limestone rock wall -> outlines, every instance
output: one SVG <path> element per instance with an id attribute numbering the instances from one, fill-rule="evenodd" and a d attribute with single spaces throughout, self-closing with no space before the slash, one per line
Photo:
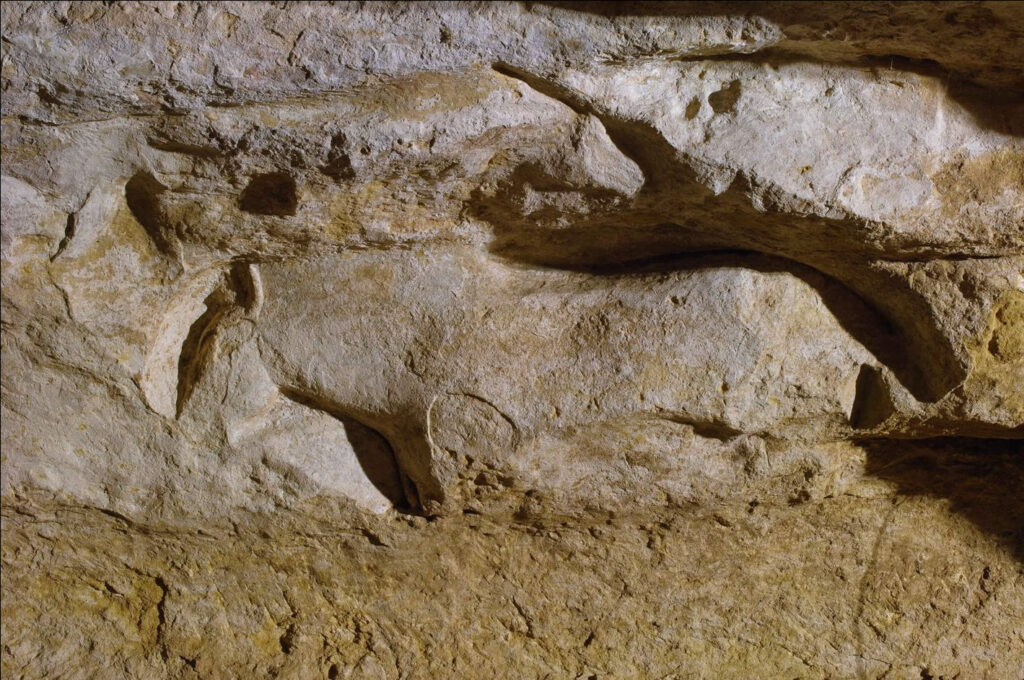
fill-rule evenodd
<path id="1" fill-rule="evenodd" d="M 3 12 L 2 343 L 3 672 L 11 677 L 552 678 L 1008 678 L 1024 674 L 1024 85 L 1024 3 L 124 3 L 7 2 Z"/>

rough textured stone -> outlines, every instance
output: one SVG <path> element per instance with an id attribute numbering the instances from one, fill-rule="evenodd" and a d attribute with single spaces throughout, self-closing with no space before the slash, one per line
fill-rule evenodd
<path id="1" fill-rule="evenodd" d="M 2 340 L 3 673 L 12 677 L 153 678 L 719 677 L 1006 678 L 1024 674 L 1024 176 L 1024 3 L 10 3 L 3 13 Z"/>

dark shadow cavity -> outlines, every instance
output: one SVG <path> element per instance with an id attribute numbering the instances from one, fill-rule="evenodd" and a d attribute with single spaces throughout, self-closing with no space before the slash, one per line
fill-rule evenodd
<path id="1" fill-rule="evenodd" d="M 860 442 L 867 453 L 867 474 L 895 484 L 899 494 L 926 496 L 948 500 L 952 511 L 964 516 L 985 532 L 995 537 L 1018 560 L 1024 563 L 1024 439 L 936 438 L 911 441 L 903 440 L 881 440 Z"/>

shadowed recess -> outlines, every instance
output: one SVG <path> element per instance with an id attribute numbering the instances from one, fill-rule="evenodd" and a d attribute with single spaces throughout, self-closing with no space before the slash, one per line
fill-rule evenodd
<path id="1" fill-rule="evenodd" d="M 298 197 L 296 180 L 290 174 L 283 172 L 274 172 L 254 176 L 241 194 L 239 201 L 240 208 L 246 212 L 263 215 L 290 216 L 295 215 L 298 204 Z"/>
<path id="2" fill-rule="evenodd" d="M 255 293 L 251 289 L 251 284 L 246 263 L 238 260 L 225 273 L 221 282 L 204 300 L 206 310 L 192 324 L 180 350 L 178 365 L 176 415 L 180 416 L 213 353 L 218 324 L 231 309 L 250 308 Z"/>
<path id="3" fill-rule="evenodd" d="M 182 345 L 178 363 L 177 392 L 175 414 L 180 417 L 201 375 L 212 349 L 212 344 L 218 322 L 230 307 L 230 303 L 227 299 L 223 290 L 219 288 L 208 295 L 204 302 L 206 309 L 192 324 Z"/>
<path id="4" fill-rule="evenodd" d="M 895 484 L 899 494 L 926 496 L 949 500 L 951 511 L 964 516 L 985 532 L 997 538 L 1020 562 L 1024 563 L 1024 439 L 935 438 L 914 441 L 900 440 L 877 440 L 860 442 L 867 455 L 867 473 L 873 476 Z"/>
<path id="5" fill-rule="evenodd" d="M 133 215 L 162 253 L 172 252 L 172 246 L 165 236 L 164 229 L 165 220 L 161 204 L 161 194 L 167 191 L 167 187 L 161 184 L 151 173 L 143 171 L 136 174 L 125 184 L 125 197 L 127 206 Z"/>
<path id="6" fill-rule="evenodd" d="M 860 370 L 856 384 L 855 399 L 851 410 L 850 419 L 851 425 L 856 428 L 873 428 L 883 423 L 896 409 L 882 375 L 878 369 L 864 364 Z"/>
<path id="7" fill-rule="evenodd" d="M 280 391 L 287 398 L 306 407 L 322 412 L 337 420 L 344 426 L 347 438 L 365 475 L 378 491 L 400 512 L 411 513 L 418 509 L 418 503 L 412 483 L 402 472 L 391 444 L 382 434 L 347 414 L 342 414 L 316 397 L 292 388 L 281 387 Z"/>

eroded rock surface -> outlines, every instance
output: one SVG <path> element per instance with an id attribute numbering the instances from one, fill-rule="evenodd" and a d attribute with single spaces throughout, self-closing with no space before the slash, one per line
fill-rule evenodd
<path id="1" fill-rule="evenodd" d="M 3 17 L 3 672 L 14 677 L 582 677 L 1006 678 L 1024 672 L 1024 446 L 1024 3 L 423 3 L 7 3 Z"/>

